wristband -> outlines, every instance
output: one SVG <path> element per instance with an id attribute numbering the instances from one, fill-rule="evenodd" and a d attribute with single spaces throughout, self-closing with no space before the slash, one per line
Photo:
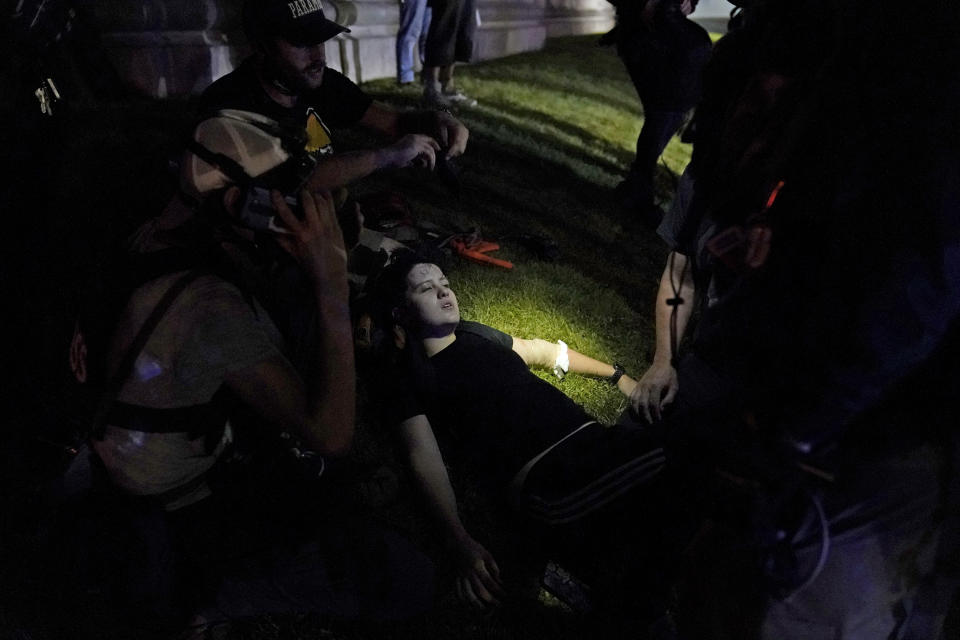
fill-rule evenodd
<path id="1" fill-rule="evenodd" d="M 557 343 L 559 348 L 553 368 L 553 372 L 558 378 L 562 380 L 569 369 L 568 347 L 562 340 L 558 340 Z"/>
<path id="2" fill-rule="evenodd" d="M 621 377 L 625 374 L 625 369 L 622 365 L 618 363 L 613 363 L 614 373 L 608 378 L 608 382 L 612 385 L 616 385 Z"/>

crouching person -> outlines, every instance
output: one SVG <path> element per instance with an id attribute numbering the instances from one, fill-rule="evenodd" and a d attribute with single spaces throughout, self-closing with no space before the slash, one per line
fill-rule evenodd
<path id="1" fill-rule="evenodd" d="M 342 457 L 350 451 L 355 419 L 355 376 L 343 239 L 329 194 L 291 190 L 299 181 L 299 164 L 257 119 L 234 113 L 208 119 L 198 126 L 184 164 L 184 196 L 140 231 L 133 243 L 136 256 L 160 274 L 135 288 L 117 326 L 107 363 L 115 391 L 92 445 L 117 496 L 116 505 L 130 540 L 118 567 L 125 608 L 143 608 L 140 619 L 153 626 L 202 628 L 238 617 L 265 613 L 314 612 L 347 619 L 394 620 L 424 612 L 432 600 L 432 566 L 400 536 L 318 503 L 304 486 L 279 482 L 277 472 L 259 478 L 251 469 L 274 469 L 275 465 L 247 465 L 244 473 L 227 472 L 232 440 L 242 439 L 240 415 L 253 415 L 259 438 L 284 433 L 323 458 Z M 305 366 L 294 367 L 267 300 L 271 294 L 257 273 L 282 260 L 294 260 L 312 286 L 313 322 L 309 353 L 298 353 Z M 252 487 L 268 498 L 259 506 L 244 492 Z M 255 186 L 268 200 L 251 204 Z"/>

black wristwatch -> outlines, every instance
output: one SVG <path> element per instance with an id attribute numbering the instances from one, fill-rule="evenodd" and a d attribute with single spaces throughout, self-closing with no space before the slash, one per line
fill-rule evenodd
<path id="1" fill-rule="evenodd" d="M 614 369 L 614 373 L 608 378 L 608 382 L 612 385 L 616 385 L 621 377 L 625 374 L 625 369 L 622 365 L 618 363 L 613 364 Z"/>

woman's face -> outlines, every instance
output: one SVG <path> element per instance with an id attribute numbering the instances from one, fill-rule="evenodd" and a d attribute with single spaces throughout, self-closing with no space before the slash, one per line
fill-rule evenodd
<path id="1" fill-rule="evenodd" d="M 408 272 L 406 280 L 407 284 L 405 295 L 408 313 L 419 329 L 426 335 L 443 335 L 453 330 L 460 321 L 459 307 L 454 292 L 450 289 L 448 280 L 439 267 L 433 264 L 422 263 L 416 265 Z"/>

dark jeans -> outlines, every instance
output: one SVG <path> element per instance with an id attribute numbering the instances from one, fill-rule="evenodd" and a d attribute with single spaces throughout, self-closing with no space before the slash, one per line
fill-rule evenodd
<path id="1" fill-rule="evenodd" d="M 418 54 L 421 64 L 424 59 L 426 44 L 426 39 L 431 19 L 431 11 L 427 6 L 427 0 L 406 0 L 400 4 L 400 16 L 397 37 L 396 57 L 397 63 L 397 80 L 401 83 L 411 82 L 415 79 L 414 70 L 414 48 L 418 48 Z"/>
<path id="2" fill-rule="evenodd" d="M 627 181 L 631 188 L 631 197 L 637 207 L 654 205 L 654 190 L 653 185 L 657 162 L 670 139 L 682 124 L 686 115 L 686 111 L 648 110 L 644 112 L 644 122 L 636 143 L 636 157 L 630 168 Z"/>
<path id="3" fill-rule="evenodd" d="M 683 110 L 647 110 L 644 114 L 644 123 L 637 140 L 636 151 L 636 157 L 631 170 L 652 176 L 656 163 L 670 139 L 682 124 L 687 112 Z"/>
<path id="4" fill-rule="evenodd" d="M 638 25 L 618 24 L 617 50 L 636 90 L 644 111 L 644 123 L 637 141 L 636 156 L 627 179 L 627 183 L 631 188 L 626 205 L 643 209 L 653 205 L 653 177 L 657 162 L 670 138 L 682 124 L 685 116 L 699 102 L 701 70 L 710 56 L 711 46 L 707 33 L 678 14 L 657 17 L 652 31 Z"/>

